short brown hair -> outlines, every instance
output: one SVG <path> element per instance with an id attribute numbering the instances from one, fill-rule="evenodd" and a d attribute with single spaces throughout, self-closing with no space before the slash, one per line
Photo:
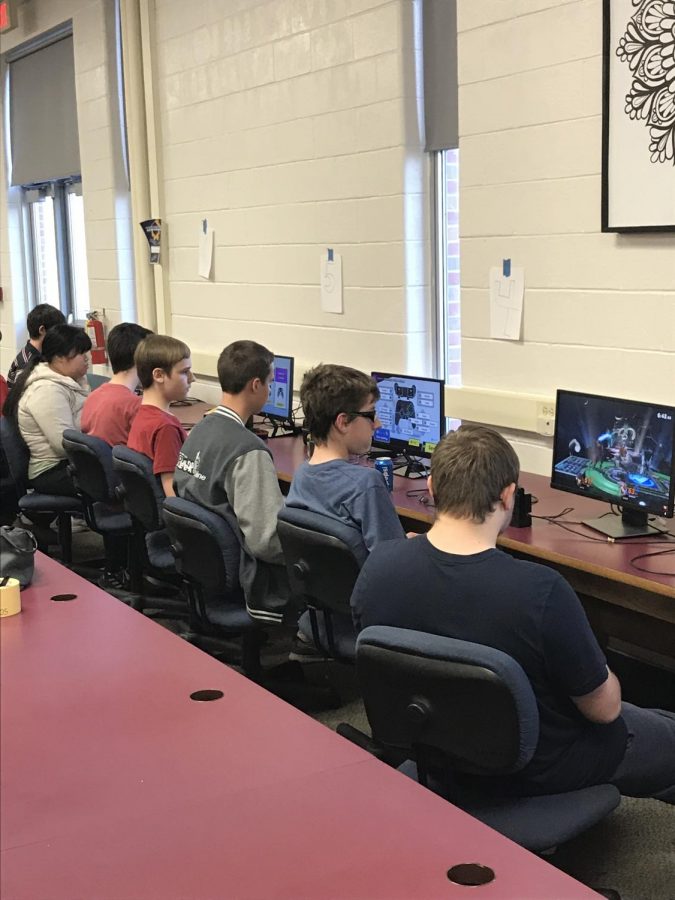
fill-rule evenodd
<path id="1" fill-rule="evenodd" d="M 274 354 L 261 344 L 248 340 L 240 340 L 232 343 L 223 349 L 219 357 L 217 365 L 217 371 L 221 389 L 225 393 L 236 395 L 242 392 L 248 383 L 257 377 L 264 383 L 270 372 L 274 358 Z"/>
<path id="2" fill-rule="evenodd" d="M 456 518 L 469 519 L 477 523 L 483 523 L 498 501 L 503 489 L 519 480 L 519 460 L 511 445 L 497 432 L 481 426 L 467 425 L 443 437 L 432 455 L 431 466 L 432 489 L 437 512 L 449 514 Z"/>
<path id="3" fill-rule="evenodd" d="M 140 384 L 143 389 L 151 387 L 153 383 L 153 370 L 158 367 L 169 376 L 174 365 L 182 360 L 190 357 L 191 353 L 190 348 L 183 342 L 170 336 L 158 334 L 150 334 L 138 344 L 134 355 L 134 359 Z"/>
<path id="4" fill-rule="evenodd" d="M 339 414 L 356 412 L 371 396 L 376 401 L 380 395 L 376 382 L 370 376 L 356 369 L 336 364 L 320 364 L 306 372 L 300 388 L 300 396 L 305 418 L 305 424 L 314 439 L 320 442 L 327 439 L 332 425 Z"/>

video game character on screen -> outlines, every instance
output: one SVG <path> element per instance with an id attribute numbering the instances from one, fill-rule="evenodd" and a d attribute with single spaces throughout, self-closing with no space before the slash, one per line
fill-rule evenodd
<path id="1" fill-rule="evenodd" d="M 554 469 L 562 488 L 565 478 L 580 491 L 610 502 L 624 503 L 658 512 L 666 509 L 671 487 L 673 422 L 671 411 L 642 403 L 579 395 L 568 393 L 556 413 L 561 418 L 557 423 Z"/>

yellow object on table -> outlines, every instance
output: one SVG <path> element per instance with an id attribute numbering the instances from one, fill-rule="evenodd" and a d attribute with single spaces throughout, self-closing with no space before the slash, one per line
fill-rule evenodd
<path id="1" fill-rule="evenodd" d="M 20 586 L 18 579 L 3 577 L 0 581 L 0 618 L 12 616 L 20 612 L 21 608 Z"/>

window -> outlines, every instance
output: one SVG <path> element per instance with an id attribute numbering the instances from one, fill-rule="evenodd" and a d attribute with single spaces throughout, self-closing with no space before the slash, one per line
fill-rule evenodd
<path id="1" fill-rule="evenodd" d="M 60 308 L 65 314 L 78 321 L 84 320 L 89 309 L 89 297 L 84 226 L 84 213 L 81 192 L 81 182 L 69 179 L 23 188 L 30 222 L 28 255 L 32 272 L 34 303 L 50 303 Z"/>
<path id="2" fill-rule="evenodd" d="M 437 275 L 439 314 L 439 342 L 440 370 L 448 386 L 461 387 L 461 349 L 459 217 L 459 151 L 454 149 L 436 152 L 437 165 L 436 174 L 437 195 L 436 199 Z"/>

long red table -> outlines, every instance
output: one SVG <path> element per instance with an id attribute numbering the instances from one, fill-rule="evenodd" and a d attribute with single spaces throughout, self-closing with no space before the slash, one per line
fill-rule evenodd
<path id="1" fill-rule="evenodd" d="M 272 695 L 39 553 L 34 584 L 22 593 L 23 612 L 0 622 L 2 685 L 1 897 L 5 900 L 166 900 L 220 898 L 312 898 L 466 898 L 468 889 L 451 883 L 445 873 L 459 863 L 479 863 L 494 869 L 495 879 L 470 893 L 491 900 L 592 897 L 593 892 L 378 761 Z M 212 702 L 193 702 L 189 694 L 200 689 L 222 690 L 224 697 Z M 52 601 L 55 593 L 77 595 L 70 601 Z"/>

